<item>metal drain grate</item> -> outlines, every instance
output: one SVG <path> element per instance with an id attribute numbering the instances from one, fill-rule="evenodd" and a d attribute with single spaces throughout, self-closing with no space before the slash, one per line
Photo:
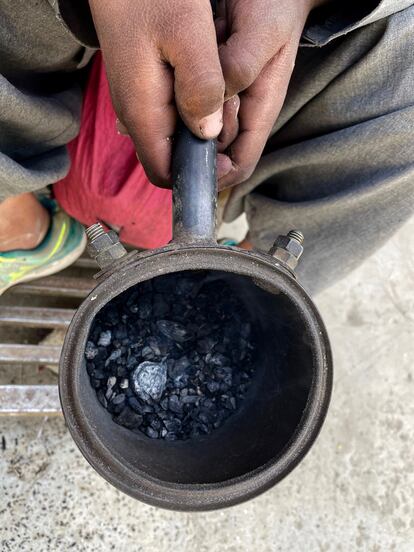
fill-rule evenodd
<path id="1" fill-rule="evenodd" d="M 22 384 L 0 384 L 0 415 L 52 415 L 61 413 L 57 385 L 39 384 L 24 384 L 24 368 L 29 365 L 36 366 L 58 366 L 62 343 L 49 345 L 47 331 L 59 330 L 59 336 L 63 339 L 63 335 L 71 320 L 77 307 L 83 298 L 92 290 L 96 283 L 91 276 L 96 270 L 96 264 L 88 258 L 81 257 L 73 266 L 59 274 L 16 286 L 0 298 L 0 365 L 7 366 L 21 367 Z M 39 334 L 39 341 L 35 340 L 37 330 Z M 26 338 L 29 334 L 31 343 Z"/>

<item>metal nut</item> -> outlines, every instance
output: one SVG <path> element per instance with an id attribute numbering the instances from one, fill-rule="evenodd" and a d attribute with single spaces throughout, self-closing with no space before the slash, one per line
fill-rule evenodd
<path id="1" fill-rule="evenodd" d="M 107 231 L 109 232 L 105 232 L 98 236 L 93 239 L 88 243 L 87 248 L 89 254 L 94 257 L 99 254 L 102 250 L 110 247 L 115 244 L 120 243 L 117 234 L 112 230 Z"/>
<path id="2" fill-rule="evenodd" d="M 303 246 L 297 237 L 291 237 L 289 234 L 295 235 L 293 231 L 286 236 L 284 235 L 279 236 L 268 253 L 284 264 L 293 271 L 296 267 L 303 252 Z"/>
<path id="3" fill-rule="evenodd" d="M 128 253 L 120 242 L 117 234 L 112 230 L 106 232 L 102 231 L 93 237 L 89 242 L 87 246 L 87 251 L 90 256 L 95 259 L 99 266 L 102 268 L 106 267 L 114 261 L 123 257 Z"/>

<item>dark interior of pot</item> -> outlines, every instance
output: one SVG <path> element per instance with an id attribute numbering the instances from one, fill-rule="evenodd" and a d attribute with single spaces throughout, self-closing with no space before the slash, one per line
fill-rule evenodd
<path id="1" fill-rule="evenodd" d="M 83 411 L 101 444 L 108 449 L 115 458 L 141 476 L 149 476 L 169 483 L 180 484 L 211 484 L 221 482 L 244 475 L 280 457 L 299 426 L 311 392 L 315 370 L 312 344 L 314 339 L 303 315 L 292 301 L 283 293 L 272 293 L 260 287 L 250 278 L 231 273 L 207 271 L 184 271 L 173 275 L 174 279 L 181 278 L 211 281 L 231 288 L 232 292 L 243 305 L 242 314 L 251 328 L 251 376 L 242 398 L 232 413 L 216 428 L 205 434 L 196 434 L 185 439 L 168 440 L 161 438 L 152 438 L 142 431 L 132 430 L 113 421 L 113 415 L 99 402 L 96 389 L 92 387 L 86 359 L 78 383 L 79 398 Z M 133 292 L 139 298 L 143 284 L 138 284 L 116 298 L 117 303 L 126 305 Z M 244 370 L 242 360 L 233 370 Z M 194 297 L 190 296 L 188 300 L 191 308 Z M 135 352 L 127 351 L 130 359 Z M 150 285 L 153 286 L 159 278 L 155 278 Z M 225 322 L 227 326 L 231 323 L 229 318 Z M 90 337 L 94 327 L 92 323 Z"/>

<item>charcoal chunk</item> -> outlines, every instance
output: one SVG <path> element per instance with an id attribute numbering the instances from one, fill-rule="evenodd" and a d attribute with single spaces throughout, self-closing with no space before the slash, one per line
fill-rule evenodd
<path id="1" fill-rule="evenodd" d="M 122 380 L 119 385 L 121 389 L 127 389 L 129 386 L 129 380 L 126 378 L 122 379 Z"/>
<path id="2" fill-rule="evenodd" d="M 117 423 L 129 429 L 133 429 L 137 428 L 141 425 L 143 420 L 143 416 L 137 413 L 130 407 L 126 406 L 114 420 Z"/>
<path id="3" fill-rule="evenodd" d="M 151 295 L 147 294 L 146 294 L 139 299 L 138 308 L 137 312 L 140 319 L 146 320 L 150 318 L 152 313 L 152 302 Z"/>
<path id="4" fill-rule="evenodd" d="M 187 395 L 181 398 L 181 404 L 186 405 L 199 403 L 200 397 L 196 395 Z"/>
<path id="5" fill-rule="evenodd" d="M 223 366 L 221 367 L 217 367 L 214 373 L 215 373 L 217 380 L 229 386 L 233 385 L 232 384 L 232 371 L 231 367 L 227 366 Z"/>
<path id="6" fill-rule="evenodd" d="M 192 338 L 191 333 L 181 324 L 177 322 L 166 320 L 157 320 L 157 326 L 160 332 L 166 337 L 176 342 L 183 343 L 188 340 Z"/>
<path id="7" fill-rule="evenodd" d="M 112 404 L 113 404 L 117 405 L 122 404 L 125 402 L 125 398 L 126 398 L 124 394 L 122 393 L 117 395 L 112 399 L 111 400 Z"/>
<path id="8" fill-rule="evenodd" d="M 183 410 L 183 404 L 180 400 L 177 395 L 171 395 L 168 402 L 168 406 L 171 411 L 177 414 L 182 414 Z"/>
<path id="9" fill-rule="evenodd" d="M 193 271 L 161 276 L 151 281 L 140 283 L 110 301 L 96 316 L 85 347 L 86 370 L 99 402 L 111 414 L 114 422 L 136 433 L 143 434 L 149 438 L 170 441 L 202 438 L 223 425 L 241 405 L 250 386 L 256 357 L 256 345 L 253 328 L 248 312 L 225 277 L 212 274 L 206 277 L 200 272 Z"/>
<path id="10" fill-rule="evenodd" d="M 96 369 L 93 374 L 93 378 L 100 380 L 102 380 L 106 379 L 107 376 L 106 375 L 103 371 Z"/>
<path id="11" fill-rule="evenodd" d="M 95 344 L 91 341 L 87 341 L 87 343 L 85 349 L 85 355 L 86 359 L 91 360 L 92 360 L 97 356 L 99 351 Z"/>
<path id="12" fill-rule="evenodd" d="M 166 385 L 167 377 L 167 367 L 165 363 L 156 363 L 145 361 L 138 366 L 134 371 L 131 376 L 132 387 L 136 394 L 142 399 L 146 401 L 150 399 L 157 401 L 161 398 Z"/>
<path id="13" fill-rule="evenodd" d="M 220 389 L 220 383 L 219 383 L 215 381 L 209 381 L 206 385 L 207 389 L 213 394 L 217 393 Z"/>
<path id="14" fill-rule="evenodd" d="M 114 376 L 110 376 L 107 381 L 107 385 L 108 389 L 110 389 L 115 386 L 116 382 L 117 382 L 117 378 Z"/>
<path id="15" fill-rule="evenodd" d="M 177 281 L 175 289 L 177 295 L 186 296 L 184 297 L 191 295 L 192 292 L 195 285 L 195 283 L 193 279 L 185 277 L 180 277 Z"/>
<path id="16" fill-rule="evenodd" d="M 177 418 L 173 418 L 164 421 L 164 425 L 168 432 L 172 432 L 176 433 L 180 431 L 182 426 L 182 425 L 181 421 Z"/>
<path id="17" fill-rule="evenodd" d="M 221 367 L 225 366 L 229 364 L 229 360 L 227 357 L 220 353 L 215 353 L 211 355 L 207 355 L 208 359 L 206 357 L 206 362 L 214 366 Z"/>
<path id="18" fill-rule="evenodd" d="M 164 439 L 168 441 L 174 441 L 178 439 L 178 437 L 176 433 L 174 432 L 169 432 L 164 435 Z"/>
<path id="19" fill-rule="evenodd" d="M 145 431 L 148 436 L 149 437 L 153 439 L 157 439 L 159 436 L 159 432 L 155 430 L 150 426 L 148 427 L 147 427 Z"/>
<path id="20" fill-rule="evenodd" d="M 185 355 L 170 365 L 168 369 L 168 375 L 171 379 L 176 387 L 181 388 L 188 384 L 191 373 L 191 366 L 188 359 Z"/>
<path id="21" fill-rule="evenodd" d="M 216 344 L 217 344 L 217 340 L 211 337 L 205 337 L 203 338 L 198 340 L 197 345 L 197 350 L 199 353 L 206 354 L 211 352 Z"/>
<path id="22" fill-rule="evenodd" d="M 98 345 L 105 347 L 109 346 L 111 342 L 112 336 L 112 332 L 109 330 L 101 332 L 100 337 L 99 335 Z"/>
<path id="23" fill-rule="evenodd" d="M 162 295 L 158 293 L 156 293 L 155 295 L 154 293 L 153 304 L 153 316 L 159 319 L 164 317 L 168 314 L 170 310 L 170 306 L 169 305 Z"/>
<path id="24" fill-rule="evenodd" d="M 105 362 L 105 367 L 107 367 L 111 362 L 116 360 L 120 358 L 122 354 L 122 353 L 121 349 L 115 349 L 110 355 Z"/>
<path id="25" fill-rule="evenodd" d="M 91 384 L 94 389 L 96 389 L 100 387 L 102 382 L 102 380 L 93 378 L 91 378 Z"/>
<path id="26" fill-rule="evenodd" d="M 131 408 L 137 413 L 141 414 L 143 411 L 141 402 L 134 397 L 130 397 L 129 399 L 128 397 L 128 403 Z"/>
<path id="27" fill-rule="evenodd" d="M 158 416 L 154 414 L 155 415 L 150 415 L 148 416 L 148 420 L 149 424 L 154 430 L 159 431 L 162 429 L 163 425 L 162 421 Z"/>

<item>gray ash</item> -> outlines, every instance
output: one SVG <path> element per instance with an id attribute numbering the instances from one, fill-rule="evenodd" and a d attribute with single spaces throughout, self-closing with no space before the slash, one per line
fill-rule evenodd
<path id="1" fill-rule="evenodd" d="M 229 284 L 222 279 L 205 277 L 200 271 L 162 276 L 126 291 L 103 308 L 95 318 L 85 350 L 86 368 L 101 405 L 111 413 L 115 422 L 133 431 L 143 433 L 152 439 L 183 440 L 209 434 L 222 425 L 228 417 L 238 410 L 247 392 L 253 371 L 255 344 L 252 327 L 247 311 Z"/>

